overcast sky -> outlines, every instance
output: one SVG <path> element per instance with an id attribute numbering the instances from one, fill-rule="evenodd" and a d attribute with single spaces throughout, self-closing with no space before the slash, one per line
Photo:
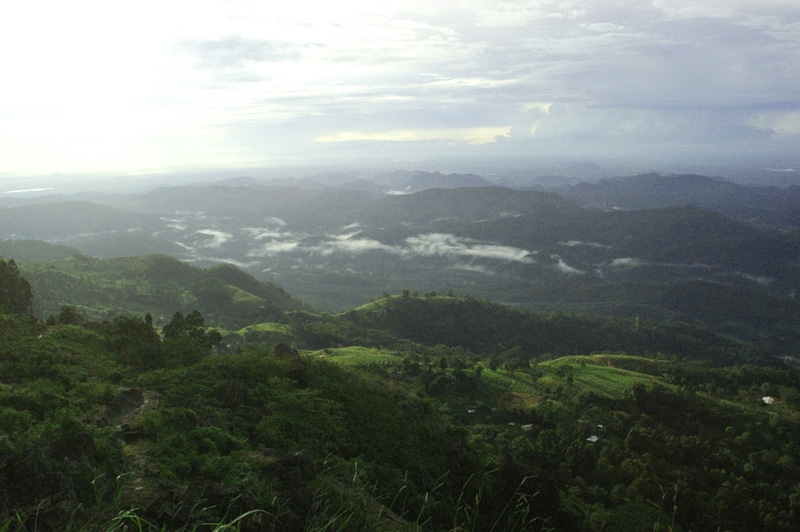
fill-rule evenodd
<path id="1" fill-rule="evenodd" d="M 517 1 L 513 0 L 305 1 L 139 0 L 135 2 L 28 0 L 4 3 L 0 25 L 0 175 L 106 171 L 127 172 L 361 161 L 384 158 L 398 161 L 442 157 L 628 156 L 661 158 L 734 157 L 743 154 L 792 155 L 800 145 L 800 3 L 796 0 Z"/>

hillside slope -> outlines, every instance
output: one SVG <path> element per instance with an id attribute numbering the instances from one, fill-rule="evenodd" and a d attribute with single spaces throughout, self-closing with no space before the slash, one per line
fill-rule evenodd
<path id="1" fill-rule="evenodd" d="M 206 269 L 198 268 L 165 255 L 152 255 L 111 259 L 99 259 L 81 255 L 44 261 L 22 263 L 21 269 L 32 285 L 34 296 L 34 311 L 41 317 L 58 313 L 63 305 L 75 306 L 88 319 L 106 318 L 122 313 L 152 313 L 157 320 L 166 320 L 178 311 L 187 313 L 196 308 L 205 314 L 211 324 L 239 327 L 260 320 L 269 320 L 288 310 L 304 308 L 303 304 L 274 284 L 261 282 L 233 266 L 221 265 Z"/>
<path id="2" fill-rule="evenodd" d="M 461 298 L 396 297 L 352 311 L 348 318 L 387 338 L 401 328 L 410 337 L 422 322 L 425 344 L 399 342 L 395 348 L 355 345 L 300 352 L 285 345 L 252 345 L 227 354 L 192 342 L 191 337 L 161 338 L 146 320 L 117 318 L 109 322 L 46 325 L 23 316 L 0 315 L 0 527 L 8 529 L 137 530 L 243 530 L 442 531 L 458 529 L 521 531 L 553 529 L 583 531 L 660 529 L 666 521 L 674 531 L 732 529 L 744 523 L 748 530 L 789 532 L 800 522 L 795 502 L 800 454 L 794 442 L 800 437 L 800 396 L 795 372 L 780 368 L 693 360 L 672 349 L 658 354 L 588 353 L 541 357 L 525 362 L 513 355 L 499 362 L 493 351 L 516 332 L 498 326 L 518 312 Z M 529 342 L 545 341 L 571 348 L 596 342 L 598 322 L 561 317 L 528 331 Z M 719 340 L 688 329 L 671 329 L 675 348 L 690 338 L 701 351 Z M 471 340 L 469 331 L 453 331 L 447 317 L 472 325 L 470 316 L 496 319 Z M 336 324 L 329 318 L 293 311 L 293 322 Z M 183 278 L 182 266 L 167 262 L 157 268 L 175 279 Z M 472 340 L 474 351 L 433 342 L 458 342 Z M 406 309 L 424 314 L 406 324 Z M 141 358 L 155 349 L 157 358 Z"/>

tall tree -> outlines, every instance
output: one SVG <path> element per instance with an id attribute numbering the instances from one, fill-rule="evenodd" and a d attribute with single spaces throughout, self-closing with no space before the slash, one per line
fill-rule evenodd
<path id="1" fill-rule="evenodd" d="M 184 317 L 180 312 L 176 312 L 169 323 L 163 327 L 164 342 L 167 358 L 186 364 L 191 364 L 208 354 L 221 342 L 222 337 L 218 331 L 206 331 L 203 318 L 199 310 L 195 310 Z"/>
<path id="2" fill-rule="evenodd" d="M 16 263 L 13 259 L 6 260 L 0 257 L 0 313 L 30 314 L 32 307 L 32 290 L 29 282 L 22 276 Z"/>
<path id="3" fill-rule="evenodd" d="M 161 344 L 160 338 L 153 324 L 152 316 L 148 313 L 143 318 L 118 316 L 112 321 L 113 331 L 111 339 L 112 344 L 117 350 L 123 363 L 129 364 L 139 367 L 151 368 L 158 367 L 163 364 Z"/>

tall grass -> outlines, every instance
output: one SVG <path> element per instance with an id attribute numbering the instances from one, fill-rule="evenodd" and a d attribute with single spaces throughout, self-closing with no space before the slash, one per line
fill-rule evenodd
<path id="1" fill-rule="evenodd" d="M 495 508 L 484 496 L 487 478 L 498 471 L 490 471 L 483 475 L 471 475 L 464 483 L 452 512 L 440 512 L 442 501 L 438 494 L 446 484 L 446 474 L 432 482 L 418 508 L 402 510 L 402 515 L 394 512 L 391 507 L 402 498 L 406 485 L 400 488 L 388 507 L 374 496 L 376 486 L 366 483 L 356 461 L 349 474 L 339 469 L 339 474 L 323 475 L 314 492 L 313 499 L 305 515 L 291 515 L 276 508 L 278 515 L 259 509 L 250 510 L 230 519 L 226 517 L 217 522 L 208 522 L 183 525 L 176 528 L 160 522 L 159 518 L 145 517 L 138 508 L 121 510 L 104 522 L 98 513 L 88 521 L 75 525 L 74 514 L 63 530 L 70 532 L 237 532 L 245 529 L 263 529 L 280 530 L 285 526 L 305 532 L 418 532 L 429 530 L 452 532 L 520 532 L 551 530 L 548 518 L 532 514 L 532 500 L 540 493 L 529 490 L 532 477 L 524 477 L 502 509 Z M 26 520 L 17 513 L 14 518 L 0 525 L 0 532 L 39 532 L 44 530 L 34 514 Z M 260 514 L 268 518 L 267 523 L 247 522 Z M 451 524 L 445 524 L 440 520 L 448 513 L 452 514 Z M 101 496 L 104 489 L 113 489 L 110 482 L 108 487 L 99 488 L 96 497 Z M 120 484 L 121 474 L 114 484 Z M 95 479 L 99 485 L 102 476 Z M 118 498 L 113 504 L 118 507 Z"/>
<path id="2" fill-rule="evenodd" d="M 165 532 L 169 530 L 166 525 L 157 525 L 139 515 L 136 508 L 121 511 L 107 523 L 100 525 L 88 523 L 74 529 L 69 524 L 65 532 Z M 266 513 L 261 510 L 255 509 L 244 513 L 228 521 L 216 523 L 204 523 L 190 527 L 186 526 L 171 530 L 173 532 L 237 532 L 241 530 L 242 522 L 250 516 L 261 513 Z M 35 520 L 32 528 L 29 528 L 24 519 L 17 513 L 15 517 L 0 526 L 0 532 L 41 532 Z"/>

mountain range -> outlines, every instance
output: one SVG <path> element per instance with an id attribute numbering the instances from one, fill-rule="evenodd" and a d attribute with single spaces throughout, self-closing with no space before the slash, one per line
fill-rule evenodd
<path id="1" fill-rule="evenodd" d="M 274 182 L 240 178 L 221 183 L 155 189 L 141 194 L 60 196 L 18 201 L 0 211 L 0 271 L 7 289 L 0 294 L 0 530 L 271 530 L 290 531 L 619 530 L 795 530 L 799 529 L 800 425 L 800 304 L 796 299 L 800 244 L 790 219 L 794 190 L 770 202 L 771 189 L 742 190 L 721 179 L 696 176 L 640 176 L 556 190 L 514 189 L 466 177 L 403 173 L 383 176 L 332 174 Z"/>
<path id="2" fill-rule="evenodd" d="M 798 189 L 739 185 L 719 178 L 686 175 L 660 176 L 653 174 L 612 179 L 543 191 L 498 187 L 475 175 L 404 173 L 378 175 L 316 175 L 287 184 L 242 178 L 213 185 L 158 188 L 142 194 L 49 198 L 0 209 L 0 238 L 8 239 L 0 253 L 25 261 L 77 253 L 102 258 L 163 254 L 203 268 L 223 263 L 235 265 L 260 281 L 277 284 L 314 307 L 337 311 L 357 306 L 384 293 L 410 289 L 421 292 L 450 290 L 536 309 L 565 309 L 615 315 L 672 317 L 710 325 L 728 334 L 759 341 L 783 355 L 794 353 L 780 339 L 793 338 L 797 310 L 792 310 L 783 325 L 762 322 L 754 329 L 732 326 L 748 321 L 736 317 L 705 319 L 698 304 L 725 291 L 701 290 L 700 286 L 723 286 L 740 294 L 752 317 L 765 306 L 795 309 L 794 296 L 800 283 L 800 242 L 792 220 Z M 19 254 L 19 239 L 42 240 L 62 248 L 31 247 L 31 255 Z M 666 295 L 675 286 L 692 287 L 680 303 Z M 403 187 L 422 191 L 396 194 Z"/>

